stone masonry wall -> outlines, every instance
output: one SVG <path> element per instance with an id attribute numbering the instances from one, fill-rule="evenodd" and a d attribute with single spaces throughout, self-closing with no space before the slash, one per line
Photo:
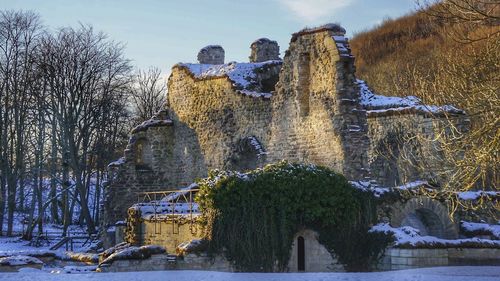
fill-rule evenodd
<path id="1" fill-rule="evenodd" d="M 388 248 L 379 263 L 377 267 L 378 270 L 392 270 L 411 269 L 425 267 L 447 266 L 462 265 L 500 265 L 500 249 L 489 249 L 459 248 L 429 249 L 410 249 Z"/>
<path id="2" fill-rule="evenodd" d="M 210 45 L 205 47 L 200 50 L 197 57 L 200 64 L 223 64 L 224 62 L 225 56 L 225 52 L 223 48 L 221 46 L 217 45 Z"/>
<path id="3" fill-rule="evenodd" d="M 164 247 L 168 253 L 175 254 L 176 248 L 180 243 L 190 241 L 194 239 L 200 239 L 202 235 L 200 226 L 195 221 L 192 225 L 189 221 L 178 222 L 174 223 L 171 219 L 167 221 L 143 221 L 141 229 L 140 238 L 141 245 L 159 245 Z"/>
<path id="4" fill-rule="evenodd" d="M 430 134 L 437 122 L 429 116 L 417 114 L 398 115 L 394 114 L 369 114 L 360 103 L 360 90 L 355 77 L 354 58 L 351 54 L 344 29 L 333 25 L 318 29 L 306 30 L 294 34 L 282 63 L 268 65 L 266 69 L 259 69 L 256 80 L 261 84 L 250 91 L 261 91 L 267 94 L 245 94 L 226 76 L 206 76 L 198 79 L 185 65 L 174 65 L 168 84 L 168 106 L 164 111 L 162 126 L 149 126 L 133 132 L 122 163 L 117 167 L 112 185 L 106 190 L 105 212 L 104 216 L 105 224 L 109 225 L 125 218 L 127 208 L 136 202 L 141 192 L 178 189 L 206 176 L 209 170 L 216 169 L 247 170 L 285 159 L 291 162 L 310 163 L 329 167 L 341 173 L 351 180 L 376 179 L 380 184 L 392 186 L 414 180 L 436 177 L 431 172 L 423 173 L 406 164 L 401 153 L 389 160 L 383 148 L 383 144 L 392 142 L 394 138 L 411 136 L 418 133 Z M 410 143 L 406 148 L 413 148 L 420 153 L 433 154 L 433 147 Z M 441 164 L 425 158 L 426 164 L 439 168 Z M 268 81 L 275 81 L 279 70 L 279 80 L 275 87 Z M 230 70 L 232 65 L 223 66 Z"/>
<path id="5" fill-rule="evenodd" d="M 380 184 L 386 186 L 396 186 L 417 180 L 427 180 L 438 184 L 444 181 L 444 173 L 445 167 L 436 142 L 431 141 L 435 138 L 435 132 L 440 132 L 445 121 L 428 114 L 414 113 L 409 114 L 388 111 L 384 113 L 379 112 L 373 115 L 368 110 L 368 136 L 370 143 L 368 154 L 371 177 Z M 465 116 L 457 116 L 454 126 L 460 130 L 467 130 L 468 123 Z"/>
<path id="6" fill-rule="evenodd" d="M 296 35 L 285 55 L 279 82 L 276 87 L 276 94 L 272 97 L 273 107 L 273 116 L 268 158 L 270 162 L 285 159 L 296 162 L 312 163 L 329 167 L 344 174 L 348 179 L 361 179 L 366 176 L 367 161 L 366 150 L 369 141 L 366 137 L 366 122 L 365 113 L 357 102 L 359 98 L 359 90 L 355 83 L 353 57 L 342 53 L 338 48 L 334 36 L 339 36 L 343 38 L 343 34 L 329 30 Z"/>
<path id="7" fill-rule="evenodd" d="M 277 42 L 266 38 L 261 38 L 251 43 L 251 54 L 249 58 L 250 62 L 261 62 L 269 60 L 279 60 L 279 46 Z"/>
<path id="8" fill-rule="evenodd" d="M 278 82 L 271 98 L 247 96 L 242 94 L 233 86 L 233 82 L 225 76 L 197 79 L 186 69 L 180 66 L 174 67 L 168 83 L 169 92 L 166 119 L 171 120 L 170 126 L 149 127 L 133 133 L 126 151 L 124 163 L 119 167 L 112 185 L 107 191 L 105 207 L 105 223 L 111 224 L 126 217 L 126 209 L 136 201 L 140 192 L 177 189 L 191 183 L 197 178 L 205 177 L 210 169 L 251 169 L 284 159 L 294 162 L 312 163 L 332 168 L 351 179 L 361 179 L 367 176 L 367 151 L 369 141 L 366 135 L 366 115 L 357 101 L 359 97 L 359 90 L 355 82 L 353 58 L 350 54 L 343 31 L 326 29 L 295 35 L 285 56 Z M 266 81 L 281 68 L 279 64 L 257 74 Z M 258 142 L 262 151 L 248 151 L 248 143 L 250 139 Z M 250 158 L 252 153 L 259 157 Z"/>
<path id="9" fill-rule="evenodd" d="M 344 271 L 344 267 L 323 245 L 318 242 L 318 232 L 306 229 L 299 232 L 295 235 L 293 244 L 291 250 L 291 254 L 288 266 L 288 272 L 298 272 L 298 258 L 297 239 L 300 235 L 304 240 L 305 258 L 305 272 L 340 272 Z"/>
<path id="10" fill-rule="evenodd" d="M 238 146 L 243 138 L 254 137 L 261 143 L 265 144 L 269 136 L 268 126 L 272 117 L 270 100 L 259 97 L 245 96 L 237 93 L 233 88 L 231 81 L 224 77 L 198 81 L 192 78 L 187 70 L 174 68 L 169 81 L 169 93 L 168 100 L 175 127 L 184 130 L 189 130 L 193 132 L 193 141 L 198 143 L 200 155 L 200 161 L 189 163 L 189 166 L 181 165 L 177 171 L 179 184 L 191 182 L 197 177 L 202 177 L 207 175 L 208 170 L 215 169 L 232 169 L 238 160 L 235 156 L 238 151 Z M 175 139 L 181 146 L 187 140 L 180 138 Z M 193 169 L 197 171 L 191 175 L 183 175 L 188 171 Z M 190 157 L 186 152 L 185 157 Z"/>

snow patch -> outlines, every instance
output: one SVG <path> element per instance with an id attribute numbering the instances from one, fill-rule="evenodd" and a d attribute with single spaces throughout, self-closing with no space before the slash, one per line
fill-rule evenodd
<path id="1" fill-rule="evenodd" d="M 457 108 L 451 105 L 438 106 L 432 105 L 426 105 L 418 98 L 414 96 L 400 97 L 391 97 L 374 94 L 373 92 L 364 81 L 358 79 L 357 81 L 360 91 L 360 103 L 367 111 L 367 113 L 384 113 L 390 111 L 402 111 L 412 109 L 421 112 L 433 114 L 451 113 L 452 114 L 464 114 L 464 111 Z"/>
<path id="2" fill-rule="evenodd" d="M 404 226 L 396 228 L 391 226 L 387 223 L 379 223 L 371 228 L 369 232 L 380 232 L 394 237 L 394 246 L 406 248 L 406 247 L 415 248 L 434 248 L 457 247 L 466 247 L 489 248 L 500 248 L 500 241 L 496 240 L 473 238 L 451 240 L 439 238 L 432 236 L 421 236 L 419 230 L 409 226 Z"/>
<path id="3" fill-rule="evenodd" d="M 153 119 L 152 117 L 152 119 L 144 121 L 144 122 L 134 128 L 131 133 L 136 133 L 142 131 L 144 131 L 151 127 L 157 127 L 168 126 L 173 124 L 173 121 L 169 119 L 163 120 Z"/>
<path id="4" fill-rule="evenodd" d="M 245 95 L 253 97 L 260 97 L 269 98 L 273 95 L 270 93 L 262 93 L 253 91 L 252 88 L 257 82 L 257 78 L 256 71 L 261 68 L 268 66 L 281 65 L 283 61 L 279 60 L 269 60 L 269 61 L 254 63 L 244 63 L 230 62 L 226 64 L 217 65 L 209 64 L 180 63 L 175 66 L 186 68 L 196 79 L 206 79 L 223 77 L 227 77 L 233 82 L 233 86 L 239 90 L 239 92 Z"/>
<path id="5" fill-rule="evenodd" d="M 125 164 L 125 157 L 122 157 L 117 160 L 108 164 L 108 167 L 117 167 L 121 165 Z"/>
<path id="6" fill-rule="evenodd" d="M 50 271 L 50 273 L 57 274 L 75 274 L 88 273 L 95 272 L 97 268 L 97 266 L 89 265 L 91 266 L 65 266 L 61 269 L 55 269 Z"/>
<path id="7" fill-rule="evenodd" d="M 412 281 L 496 281 L 500 275 L 500 267 L 496 266 L 457 266 L 453 267 L 442 267 L 424 268 L 405 270 L 381 272 L 318 272 L 296 273 L 243 273 L 191 270 L 144 271 L 140 272 L 122 272 L 75 274 L 70 277 L 63 275 L 46 273 L 42 271 L 36 271 L 17 273 L 1 273 L 1 279 L 5 281 L 31 281 L 35 280 L 54 281 L 64 281 L 69 279 L 73 281 L 103 280 L 112 281 L 154 281 L 159 280 L 194 281 L 231 281 L 235 280 L 244 281 L 270 280 L 277 281 L 317 281 L 332 280 L 355 281 L 393 281 L 397 280 Z"/>
<path id="8" fill-rule="evenodd" d="M 0 258 L 0 265 L 19 266 L 23 265 L 36 264 L 42 264 L 44 263 L 40 260 L 34 257 L 23 255 L 13 255 L 15 256 L 11 256 Z"/>
<path id="9" fill-rule="evenodd" d="M 348 39 L 346 37 L 339 35 L 332 36 L 332 37 L 336 43 L 337 48 L 341 57 L 353 57 L 351 54 L 350 48 L 348 43 Z"/>
<path id="10" fill-rule="evenodd" d="M 99 265 L 104 264 L 109 264 L 116 260 L 141 259 L 145 259 L 149 257 L 154 254 L 161 254 L 166 252 L 165 248 L 155 245 L 147 245 L 139 247 L 135 246 L 131 246 L 125 243 L 126 244 L 120 244 L 114 247 L 109 249 L 102 253 L 103 259 Z"/>
<path id="11" fill-rule="evenodd" d="M 185 255 L 192 252 L 200 252 L 206 249 L 207 248 L 203 246 L 207 246 L 207 242 L 206 240 L 198 239 L 192 239 L 194 240 L 187 241 L 180 244 L 176 247 L 176 254 L 184 256 Z"/>
<path id="12" fill-rule="evenodd" d="M 266 152 L 261 144 L 256 137 L 252 136 L 247 138 L 249 139 L 251 145 L 254 147 L 257 152 L 258 159 L 259 158 L 260 158 L 264 155 L 265 155 L 269 154 Z"/>
<path id="13" fill-rule="evenodd" d="M 380 186 L 374 182 L 370 181 L 350 181 L 351 185 L 356 188 L 365 191 L 370 192 L 376 197 L 380 197 L 387 193 L 391 192 L 395 190 L 409 190 L 418 188 L 423 187 L 428 185 L 428 182 L 423 180 L 419 180 L 411 182 L 399 186 L 391 187 L 384 187 Z"/>
<path id="14" fill-rule="evenodd" d="M 484 196 L 486 197 L 490 196 L 493 197 L 500 196 L 500 192 L 479 190 L 481 191 L 472 191 L 458 192 L 458 198 L 465 201 L 473 201 L 478 199 Z"/>
<path id="15" fill-rule="evenodd" d="M 460 226 L 463 231 L 467 234 L 478 235 L 490 235 L 494 237 L 495 239 L 500 240 L 500 226 L 499 224 L 495 225 L 490 225 L 486 223 L 477 223 L 471 222 L 461 221 Z"/>

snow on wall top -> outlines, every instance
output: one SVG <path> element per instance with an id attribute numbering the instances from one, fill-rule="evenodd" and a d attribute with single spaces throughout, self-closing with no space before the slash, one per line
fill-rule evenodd
<path id="1" fill-rule="evenodd" d="M 465 247 L 496 248 L 500 248 L 500 240 L 493 240 L 476 238 L 458 239 L 451 240 L 439 238 L 432 236 L 421 236 L 420 231 L 419 230 L 409 226 L 404 226 L 396 228 L 386 223 L 379 223 L 371 228 L 369 232 L 381 232 L 394 237 L 394 247 L 411 248 L 419 248 L 442 247 Z"/>
<path id="2" fill-rule="evenodd" d="M 345 36 L 341 35 L 335 35 L 331 37 L 335 40 L 336 45 L 339 52 L 340 57 L 348 57 L 353 58 L 348 42 L 348 40 Z"/>
<path id="3" fill-rule="evenodd" d="M 371 116 L 391 112 L 402 112 L 406 111 L 419 113 L 436 114 L 442 114 L 446 113 L 451 114 L 465 114 L 463 110 L 458 109 L 451 105 L 438 106 L 432 105 L 426 105 L 418 98 L 414 96 L 400 97 L 391 97 L 374 94 L 372 91 L 364 81 L 358 79 L 357 81 L 360 91 L 360 103 L 367 111 L 368 116 Z"/>
<path id="4" fill-rule="evenodd" d="M 355 188 L 365 191 L 370 192 L 376 197 L 380 197 L 387 193 L 389 193 L 395 190 L 408 190 L 415 189 L 428 186 L 428 181 L 418 180 L 417 181 L 409 182 L 405 184 L 399 186 L 391 187 L 386 187 L 380 186 L 369 181 L 350 181 L 350 184 Z"/>
<path id="5" fill-rule="evenodd" d="M 240 93 L 248 96 L 270 98 L 272 94 L 268 93 L 262 93 L 254 91 L 253 88 L 258 84 L 256 71 L 264 67 L 269 66 L 282 65 L 282 60 L 271 60 L 269 61 L 254 63 L 242 63 L 232 62 L 225 64 L 217 64 L 219 65 L 207 64 L 179 63 L 173 67 L 180 67 L 188 70 L 192 74 L 195 79 L 203 80 L 206 79 L 226 77 L 232 81 L 233 85 L 238 91 Z"/>
<path id="6" fill-rule="evenodd" d="M 469 201 L 473 201 L 478 199 L 482 197 L 488 197 L 486 196 L 496 197 L 500 197 L 500 192 L 492 191 L 476 190 L 478 191 L 467 191 L 459 192 L 458 194 L 458 198 L 462 200 Z"/>
<path id="7" fill-rule="evenodd" d="M 145 131 L 149 128 L 154 127 L 158 127 L 169 126 L 173 124 L 173 121 L 169 118 L 166 110 L 159 110 L 155 115 L 151 117 L 151 119 L 145 121 L 139 125 L 132 129 L 131 134 L 136 133 L 141 131 Z"/>
<path id="8" fill-rule="evenodd" d="M 427 181 L 423 180 L 417 180 L 410 182 L 398 186 L 392 187 L 379 186 L 376 182 L 368 181 L 350 181 L 350 184 L 355 188 L 363 191 L 370 192 L 376 197 L 381 197 L 388 193 L 395 191 L 411 190 L 415 190 L 421 188 L 425 188 L 429 190 L 434 189 Z M 459 199 L 463 201 L 475 201 L 484 197 L 496 197 L 500 198 L 500 192 L 493 191 L 475 190 L 477 191 L 451 192 L 454 195 Z"/>
<path id="9" fill-rule="evenodd" d="M 122 165 L 126 163 L 126 161 L 125 157 L 120 157 L 119 159 L 108 164 L 108 167 L 117 167 Z"/>
<path id="10" fill-rule="evenodd" d="M 497 240 L 500 240 L 500 224 L 492 225 L 490 225 L 486 223 L 478 223 L 463 221 L 461 221 L 460 224 L 461 229 L 470 234 L 488 234 L 492 236 Z"/>
<path id="11" fill-rule="evenodd" d="M 316 27 L 310 27 L 312 28 L 307 27 L 303 29 L 298 32 L 292 34 L 291 42 L 294 42 L 299 36 L 323 31 L 332 31 L 337 34 L 334 35 L 345 35 L 346 31 L 343 27 L 338 24 L 334 23 L 330 23 Z"/>
<path id="12" fill-rule="evenodd" d="M 268 65 L 278 65 L 282 63 L 279 59 L 270 61 L 255 63 L 242 63 L 232 62 L 225 64 L 216 65 L 206 64 L 182 63 L 177 64 L 176 66 L 183 67 L 190 71 L 196 79 L 203 79 L 224 77 L 228 77 L 234 84 L 237 88 L 246 89 L 254 82 L 256 77 L 255 70 Z"/>
<path id="13" fill-rule="evenodd" d="M 155 254 L 162 254 L 166 252 L 165 248 L 157 245 L 146 245 L 138 247 L 139 246 L 132 246 L 127 243 L 121 243 L 107 250 L 101 254 L 104 258 L 99 264 L 99 266 L 112 263 L 117 260 L 145 259 Z"/>

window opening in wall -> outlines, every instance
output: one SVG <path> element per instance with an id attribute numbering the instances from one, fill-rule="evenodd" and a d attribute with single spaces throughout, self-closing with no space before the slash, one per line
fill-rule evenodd
<path id="1" fill-rule="evenodd" d="M 148 165 L 150 164 L 151 158 L 150 160 L 151 154 L 151 148 L 149 145 L 148 141 L 145 139 L 140 139 L 137 143 L 135 149 L 135 160 L 136 168 L 139 169 L 149 169 Z"/>
<path id="2" fill-rule="evenodd" d="M 297 76 L 297 100 L 299 111 L 300 116 L 306 116 L 309 114 L 310 100 L 310 55 L 307 53 L 302 53 L 299 57 L 296 70 Z"/>

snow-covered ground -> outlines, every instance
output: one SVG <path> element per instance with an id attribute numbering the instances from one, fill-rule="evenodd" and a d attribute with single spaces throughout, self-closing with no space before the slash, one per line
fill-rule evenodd
<path id="1" fill-rule="evenodd" d="M 127 281 L 165 281 L 169 280 L 184 281 L 218 281 L 235 280 L 248 281 L 261 280 L 284 281 L 322 281 L 331 280 L 354 281 L 487 281 L 500 280 L 500 266 L 498 267 L 447 267 L 429 268 L 397 271 L 365 273 L 229 273 L 205 271 L 160 271 L 138 272 L 104 273 L 73 274 L 69 276 L 65 274 L 53 274 L 34 269 L 28 269 L 18 273 L 0 273 L 0 280 L 25 281 L 34 281 L 38 280 L 49 281 L 69 280 L 76 281 L 92 280 Z"/>

